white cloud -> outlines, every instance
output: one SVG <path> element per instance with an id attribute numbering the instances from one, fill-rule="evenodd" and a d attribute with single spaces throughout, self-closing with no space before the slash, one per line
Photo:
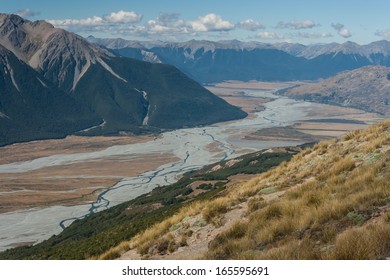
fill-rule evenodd
<path id="1" fill-rule="evenodd" d="M 228 21 L 222 19 L 222 17 L 213 13 L 211 13 L 204 16 L 199 16 L 197 21 L 189 21 L 187 22 L 194 32 L 200 32 L 221 31 L 226 31 L 233 30 L 236 26 Z"/>
<path id="2" fill-rule="evenodd" d="M 261 32 L 257 34 L 256 35 L 257 38 L 263 39 L 276 40 L 274 39 L 282 40 L 286 39 L 286 37 L 285 35 L 273 32 Z"/>
<path id="3" fill-rule="evenodd" d="M 105 22 L 102 17 L 94 16 L 94 17 L 82 19 L 73 19 L 53 20 L 48 20 L 48 22 L 54 25 L 54 26 L 66 28 L 64 27 L 82 27 L 99 26 L 104 24 Z"/>
<path id="4" fill-rule="evenodd" d="M 133 12 L 119 11 L 103 16 L 95 16 L 83 19 L 75 19 L 47 20 L 55 26 L 76 32 L 83 33 L 103 32 L 112 34 L 129 35 L 143 37 L 155 37 L 159 35 L 164 35 L 164 40 L 176 36 L 187 35 L 189 34 L 194 36 L 201 33 L 228 31 L 235 29 L 235 25 L 218 15 L 213 13 L 207 14 L 203 16 L 199 16 L 197 20 L 186 20 L 180 19 L 180 15 L 176 13 L 160 13 L 157 18 L 149 20 L 142 24 L 138 24 L 142 19 L 142 15 Z"/>
<path id="5" fill-rule="evenodd" d="M 281 21 L 277 24 L 276 28 L 283 29 L 292 29 L 296 30 L 303 29 L 309 29 L 318 26 L 313 20 L 307 19 L 303 19 L 305 20 L 293 20 L 289 22 L 285 23 L 286 22 Z"/>
<path id="6" fill-rule="evenodd" d="M 280 33 L 272 32 L 264 31 L 266 32 L 261 32 L 257 34 L 256 34 L 255 38 L 265 40 L 271 40 L 288 42 L 292 42 L 296 39 L 301 41 L 303 39 L 307 39 L 311 40 L 316 39 L 320 39 L 333 37 L 334 36 L 330 33 L 326 33 L 298 32 Z"/>
<path id="7" fill-rule="evenodd" d="M 158 17 L 157 20 L 162 23 L 169 24 L 169 23 L 173 23 L 179 20 L 180 16 L 180 14 L 176 13 L 165 13 L 161 12 Z"/>
<path id="8" fill-rule="evenodd" d="M 341 37 L 348 38 L 352 36 L 352 35 L 348 29 L 342 24 L 340 23 L 335 23 L 337 24 L 332 23 L 331 25 L 337 32 L 338 30 L 338 33 Z"/>
<path id="9" fill-rule="evenodd" d="M 162 13 L 155 19 L 149 20 L 144 24 L 142 29 L 136 30 L 137 34 L 135 35 L 143 36 L 147 36 L 160 34 L 164 34 L 164 36 L 180 35 L 187 34 L 195 35 L 199 33 L 222 31 L 227 31 L 231 30 L 235 28 L 234 24 L 222 19 L 219 15 L 213 14 L 207 14 L 207 15 L 198 17 L 198 20 L 194 21 L 187 21 L 180 19 L 180 14 L 170 13 Z M 136 33 L 130 33 L 134 35 Z"/>
<path id="10" fill-rule="evenodd" d="M 142 15 L 136 13 L 132 11 L 129 12 L 121 10 L 121 11 L 116 12 L 112 12 L 112 13 L 106 16 L 104 16 L 104 20 L 110 23 L 133 23 L 140 22 L 142 19 Z"/>
<path id="11" fill-rule="evenodd" d="M 237 24 L 236 27 L 238 28 L 247 30 L 252 31 L 256 31 L 260 29 L 264 29 L 266 27 L 259 22 L 255 20 L 251 19 L 247 19 L 247 20 L 242 21 Z"/>
<path id="12" fill-rule="evenodd" d="M 34 17 L 40 14 L 39 12 L 36 12 L 28 8 L 24 9 L 21 9 L 15 12 L 17 13 L 14 13 L 24 18 L 29 18 Z"/>
<path id="13" fill-rule="evenodd" d="M 294 35 L 297 37 L 309 39 L 315 39 L 328 38 L 333 37 L 333 35 L 329 33 L 312 33 L 302 32 L 298 32 L 298 33 Z"/>
<path id="14" fill-rule="evenodd" d="M 100 16 L 95 16 L 83 19 L 70 19 L 50 20 L 47 21 L 57 27 L 64 28 L 68 28 L 77 31 L 91 31 L 96 30 L 97 27 L 103 26 L 122 25 L 122 24 L 135 23 L 141 21 L 142 15 L 136 13 L 131 11 L 130 12 L 122 11 L 114 12 L 110 14 L 102 17 Z"/>
<path id="15" fill-rule="evenodd" d="M 142 32 L 138 35 L 142 35 L 146 36 L 160 33 L 163 34 L 172 33 L 179 34 L 185 34 L 190 33 L 189 27 L 187 23 L 180 19 L 180 15 L 176 13 L 160 13 L 158 17 L 154 19 L 148 21 L 144 24 L 142 29 L 138 29 Z"/>
<path id="16" fill-rule="evenodd" d="M 174 31 L 174 27 L 173 26 L 169 26 L 157 20 L 150 20 L 146 23 L 144 31 L 155 34 L 155 33 L 159 33 L 170 32 Z M 181 30 L 177 30 L 175 31 L 179 31 Z"/>
<path id="17" fill-rule="evenodd" d="M 382 37 L 383 39 L 390 40 L 390 29 L 385 29 L 383 30 L 379 30 L 375 32 L 375 35 L 378 36 Z"/>

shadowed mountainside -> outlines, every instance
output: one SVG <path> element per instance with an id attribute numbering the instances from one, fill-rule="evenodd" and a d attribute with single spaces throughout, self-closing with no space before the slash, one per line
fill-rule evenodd
<path id="1" fill-rule="evenodd" d="M 84 135 L 99 135 L 116 134 L 120 132 L 141 133 L 208 124 L 246 117 L 246 113 L 217 97 L 174 67 L 162 64 L 154 64 L 117 56 L 103 48 L 95 46 L 76 34 L 59 29 L 44 21 L 31 22 L 16 15 L 0 14 L 0 146 L 14 142 L 38 139 L 63 137 L 72 133 Z"/>
<path id="2" fill-rule="evenodd" d="M 188 75 L 198 81 L 204 83 L 213 83 L 228 80 L 238 80 L 247 81 L 251 80 L 270 81 L 313 80 L 329 77 L 346 70 L 350 70 L 370 65 L 377 65 L 390 66 L 390 42 L 385 40 L 375 42 L 365 45 L 359 45 L 352 42 L 311 45 L 285 43 L 269 44 L 258 42 L 243 42 L 236 40 L 226 40 L 217 42 L 192 40 L 185 42 L 140 42 L 121 39 L 101 39 L 90 36 L 88 40 L 96 44 L 112 49 L 120 55 L 157 63 L 167 63 L 175 66 Z"/>

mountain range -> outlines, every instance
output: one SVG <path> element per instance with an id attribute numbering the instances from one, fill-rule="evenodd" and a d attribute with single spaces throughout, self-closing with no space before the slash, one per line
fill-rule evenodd
<path id="1" fill-rule="evenodd" d="M 364 46 L 350 42 L 308 46 L 287 43 L 267 44 L 256 42 L 242 42 L 235 40 L 214 42 L 193 40 L 181 43 L 127 41 L 123 39 L 99 39 L 91 36 L 86 39 L 73 33 L 55 27 L 44 21 L 31 22 L 16 15 L 0 14 L 0 145 L 29 140 L 62 137 L 70 134 L 99 135 L 126 133 L 145 133 L 213 123 L 246 117 L 246 113 L 212 94 L 199 84 L 231 80 L 289 81 L 294 80 L 314 80 L 328 78 L 341 72 L 371 65 L 390 66 L 390 41 L 379 41 Z M 352 106 L 387 114 L 388 100 L 386 86 L 372 88 L 373 80 L 361 79 L 369 87 L 359 84 L 359 89 L 381 90 L 380 97 L 369 101 L 370 105 L 353 102 L 352 98 L 341 97 L 339 91 L 333 101 L 317 91 L 307 92 L 307 87 L 301 89 L 312 96 L 311 100 Z"/>
<path id="2" fill-rule="evenodd" d="M 208 124 L 245 117 L 246 113 L 217 97 L 174 67 L 159 63 L 155 64 L 118 56 L 104 48 L 92 44 L 80 36 L 55 27 L 44 21 L 31 22 L 16 15 L 0 14 L 0 145 L 36 139 L 62 137 L 72 133 L 92 135 L 101 134 L 113 134 L 123 131 L 134 133 Z"/>
<path id="3" fill-rule="evenodd" d="M 161 42 L 139 42 L 120 39 L 100 39 L 89 36 L 88 40 L 98 45 L 112 49 L 120 55 L 157 63 L 161 62 L 174 65 L 187 74 L 198 81 L 203 83 L 218 82 L 231 79 L 236 80 L 288 81 L 295 80 L 313 80 L 330 77 L 342 71 L 350 70 L 369 65 L 377 65 L 390 66 L 390 42 L 385 40 L 374 42 L 367 45 L 361 45 L 351 42 L 340 44 L 336 43 L 313 45 L 307 45 L 287 43 L 268 44 L 257 42 L 243 42 L 236 40 L 229 40 L 214 42 L 193 40 L 186 42 L 173 43 Z"/>

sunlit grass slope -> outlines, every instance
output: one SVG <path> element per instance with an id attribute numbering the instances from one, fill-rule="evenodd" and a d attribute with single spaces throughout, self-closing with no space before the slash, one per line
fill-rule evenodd
<path id="1" fill-rule="evenodd" d="M 202 257 L 208 259 L 382 259 L 390 257 L 390 119 L 362 131 L 352 131 L 341 139 L 322 142 L 295 155 L 293 159 L 274 168 L 245 183 L 227 188 L 216 198 L 191 204 L 173 216 L 141 233 L 129 241 L 125 242 L 100 257 L 105 258 L 133 249 L 144 257 L 151 258 L 157 253 L 171 254 L 181 246 L 188 246 L 183 240 L 183 235 L 194 230 L 194 225 L 189 223 L 192 217 L 198 217 L 216 231 L 225 225 L 228 213 L 239 208 L 245 210 L 230 227 L 218 234 L 208 245 L 208 251 Z M 167 248 L 164 252 L 154 250 L 163 244 Z M 178 227 L 182 229 L 181 234 L 177 234 Z"/>

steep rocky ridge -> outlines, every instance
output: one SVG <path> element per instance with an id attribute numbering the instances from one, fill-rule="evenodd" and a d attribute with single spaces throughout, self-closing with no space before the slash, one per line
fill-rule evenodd
<path id="1" fill-rule="evenodd" d="M 70 96 L 59 90 L 53 88 L 50 82 L 42 75 L 31 68 L 22 61 L 17 58 L 12 52 L 0 45 L 0 110 L 1 114 L 0 121 L 0 145 L 10 143 L 17 141 L 25 141 L 33 139 L 38 139 L 64 137 L 68 134 L 90 126 L 99 121 L 99 117 L 84 105 L 77 102 Z"/>

